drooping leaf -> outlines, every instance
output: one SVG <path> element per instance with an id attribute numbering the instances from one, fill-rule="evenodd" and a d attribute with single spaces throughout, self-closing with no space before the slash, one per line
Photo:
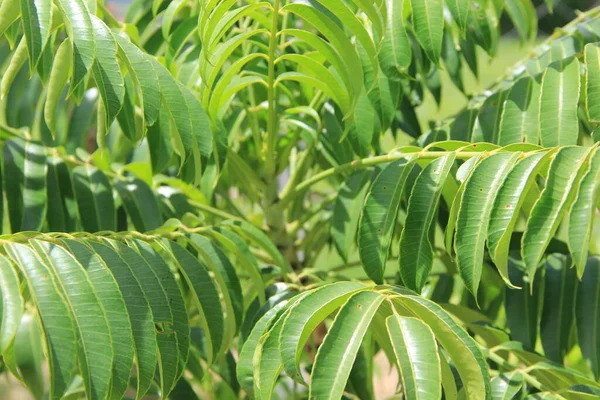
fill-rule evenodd
<path id="1" fill-rule="evenodd" d="M 412 49 L 408 35 L 406 31 L 404 15 L 404 0 L 396 1 L 390 0 L 386 0 L 387 10 L 387 18 L 386 29 L 381 48 L 378 53 L 379 61 L 382 71 L 391 79 L 397 80 L 402 78 L 402 75 L 410 65 L 412 58 Z"/>
<path id="2" fill-rule="evenodd" d="M 309 397 L 336 399 L 341 398 L 353 364 L 365 334 L 374 315 L 385 296 L 375 292 L 363 291 L 350 297 L 338 313 L 334 321 L 317 353 L 311 375 L 310 392 Z"/>
<path id="3" fill-rule="evenodd" d="M 403 391 L 407 399 L 439 399 L 441 395 L 442 382 L 440 362 L 437 345 L 433 334 L 429 327 L 418 319 L 414 318 L 401 317 L 397 315 L 386 318 L 386 324 L 401 371 Z"/>
<path id="4" fill-rule="evenodd" d="M 565 209 L 574 199 L 574 189 L 580 175 L 580 170 L 586 159 L 588 152 L 585 148 L 577 147 L 564 147 L 557 152 L 551 163 L 546 185 L 531 212 L 522 240 L 522 253 L 529 276 L 532 277 L 550 241 L 565 213 Z"/>
<path id="5" fill-rule="evenodd" d="M 444 23 L 443 12 L 443 2 L 440 0 L 411 0 L 411 4 L 413 19 L 414 30 L 417 39 L 427 56 L 434 64 L 438 64 L 441 56 L 442 43 Z"/>
<path id="6" fill-rule="evenodd" d="M 105 174 L 101 171 L 90 165 L 76 167 L 73 171 L 73 186 L 81 223 L 84 230 L 88 232 L 96 232 L 104 230 L 116 230 L 116 215 L 111 186 Z"/>
<path id="7" fill-rule="evenodd" d="M 334 206 L 331 229 L 331 235 L 338 251 L 344 260 L 348 260 L 348 256 L 355 241 L 356 232 L 360 215 L 360 210 L 364 200 L 368 186 L 368 180 L 371 174 L 368 171 L 362 170 L 353 174 L 345 181 L 338 194 Z"/>
<path id="8" fill-rule="evenodd" d="M 519 371 L 514 372 L 504 373 L 493 378 L 491 383 L 492 389 L 492 399 L 497 400 L 510 400 L 516 397 L 523 386 L 523 376 Z"/>
<path id="9" fill-rule="evenodd" d="M 395 225 L 401 198 L 406 180 L 415 162 L 415 157 L 391 162 L 378 176 L 371 187 L 367 195 L 359 224 L 358 243 L 360 258 L 367 275 L 377 283 L 383 282 L 383 277 L 393 230 Z"/>
<path id="10" fill-rule="evenodd" d="M 30 66 L 30 71 L 34 71 L 42 55 L 44 48 L 48 42 L 52 21 L 52 1 L 48 0 L 21 0 L 21 12 L 24 31 L 27 42 L 27 47 L 29 52 Z"/>
<path id="11" fill-rule="evenodd" d="M 458 216 L 456 229 L 455 244 L 458 268 L 467 288 L 476 296 L 481 276 L 483 261 L 485 242 L 487 238 L 489 218 L 492 211 L 497 193 L 519 156 L 519 153 L 497 153 L 483 159 L 472 173 L 466 182 Z"/>
<path id="12" fill-rule="evenodd" d="M 583 279 L 579 283 L 577 290 L 576 306 L 575 311 L 579 344 L 584 357 L 589 361 L 596 380 L 600 375 L 600 336 L 598 332 L 600 328 L 600 260 L 596 257 L 588 259 Z"/>
<path id="13" fill-rule="evenodd" d="M 588 117 L 592 122 L 600 122 L 600 48 L 594 44 L 587 44 L 585 47 L 585 63 L 586 67 L 585 92 L 587 97 L 586 102 Z"/>
<path id="14" fill-rule="evenodd" d="M 553 255 L 547 258 L 544 288 L 544 299 L 540 327 L 541 340 L 545 355 L 550 359 L 556 362 L 562 363 L 562 359 L 569 349 L 569 337 L 574 320 L 577 289 L 577 278 L 575 270 L 570 268 L 571 260 L 565 256 Z"/>
<path id="15" fill-rule="evenodd" d="M 453 153 L 447 156 L 437 159 L 426 166 L 415 181 L 409 201 L 407 212 L 407 218 L 400 238 L 399 263 L 401 277 L 406 286 L 419 294 L 426 281 L 433 264 L 433 244 L 431 240 L 431 233 L 432 225 L 438 206 L 443 187 L 455 159 L 455 154 Z"/>
<path id="16" fill-rule="evenodd" d="M 20 290 L 20 283 L 17 274 L 9 260 L 4 257 L 0 257 L 0 296 L 2 309 L 0 313 L 0 354 L 3 354 L 14 338 L 19 327 L 24 310 L 24 300 Z"/>
<path id="17" fill-rule="evenodd" d="M 337 282 L 314 290 L 307 294 L 304 298 L 293 305 L 285 318 L 281 331 L 280 348 L 282 361 L 286 372 L 294 379 L 303 379 L 298 364 L 302 350 L 309 336 L 317 326 L 329 315 L 347 301 L 348 297 L 365 287 L 359 283 L 349 282 Z"/>

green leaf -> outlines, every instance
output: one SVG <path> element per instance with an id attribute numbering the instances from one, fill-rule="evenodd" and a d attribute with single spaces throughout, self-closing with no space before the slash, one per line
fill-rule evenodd
<path id="1" fill-rule="evenodd" d="M 573 261 L 577 269 L 578 278 L 582 276 L 584 271 L 588 255 L 588 249 L 592 235 L 596 201 L 598 197 L 598 185 L 600 181 L 600 150 L 594 149 L 590 156 L 589 168 L 581 180 L 577 193 L 577 197 L 572 206 L 569 215 L 569 238 L 568 242 L 570 251 L 573 257 Z"/>
<path id="2" fill-rule="evenodd" d="M 358 291 L 364 288 L 363 284 L 352 282 L 336 282 L 316 289 L 308 293 L 302 300 L 295 303 L 290 309 L 281 329 L 280 342 L 281 357 L 285 370 L 289 376 L 296 380 L 303 380 L 302 375 L 298 364 L 304 347 L 309 337 L 316 327 L 321 323 L 334 311 L 347 301 L 347 299 Z"/>
<path id="3" fill-rule="evenodd" d="M 577 292 L 577 278 L 575 270 L 571 268 L 571 260 L 562 255 L 553 255 L 548 257 L 545 269 L 544 299 L 540 327 L 541 340 L 545 355 L 550 359 L 556 362 L 562 363 L 563 358 L 569 349 L 569 337 L 574 320 L 575 310 L 575 303 Z"/>
<path id="4" fill-rule="evenodd" d="M 0 36 L 3 36 L 5 32 L 13 23 L 19 17 L 20 11 L 20 7 L 19 0 L 4 0 L 0 5 Z"/>
<path id="5" fill-rule="evenodd" d="M 338 252 L 344 260 L 348 261 L 348 256 L 355 242 L 356 233 L 360 214 L 361 207 L 364 203 L 364 200 L 368 186 L 367 184 L 371 174 L 368 170 L 360 170 L 351 175 L 343 184 L 336 198 L 333 210 L 331 229 L 331 236 Z"/>
<path id="6" fill-rule="evenodd" d="M 381 303 L 385 300 L 385 296 L 371 291 L 362 291 L 349 298 L 339 311 L 334 321 L 317 353 L 311 375 L 310 391 L 309 398 L 341 399 L 342 395 L 362 341 L 371 322 Z"/>
<path id="7" fill-rule="evenodd" d="M 516 397 L 523 386 L 524 380 L 522 374 L 518 371 L 512 372 L 504 373 L 493 378 L 491 383 L 492 389 L 492 400 L 510 400 Z"/>
<path id="8" fill-rule="evenodd" d="M 391 79 L 398 80 L 403 78 L 403 73 L 407 70 L 411 63 L 412 59 L 412 48 L 405 26 L 405 20 L 403 15 L 404 7 L 404 0 L 394 1 L 396 0 L 386 0 L 387 10 L 387 18 L 386 29 L 382 44 L 378 54 L 379 63 L 383 72 Z"/>
<path id="9" fill-rule="evenodd" d="M 19 44 L 16 49 L 13 53 L 10 63 L 7 68 L 4 72 L 0 82 L 0 98 L 6 98 L 19 72 L 27 60 L 28 55 L 27 50 L 26 40 L 24 38 L 20 40 Z"/>
<path id="10" fill-rule="evenodd" d="M 115 180 L 114 185 L 121 198 L 129 216 L 135 227 L 139 232 L 146 232 L 160 227 L 164 222 L 154 193 L 150 187 L 142 180 L 135 178 L 130 178 L 126 180 Z"/>
<path id="11" fill-rule="evenodd" d="M 466 31 L 467 24 L 467 20 L 469 13 L 470 0 L 447 0 L 446 3 L 447 6 L 450 11 L 453 18 L 457 23 L 463 33 Z"/>
<path id="12" fill-rule="evenodd" d="M 506 145 L 514 143 L 532 143 L 537 144 L 539 141 L 539 133 L 540 109 L 539 104 L 541 87 L 537 80 L 531 77 L 525 77 L 518 80 L 511 88 L 506 99 L 500 122 L 498 144 L 502 145 Z"/>
<path id="13" fill-rule="evenodd" d="M 111 372 L 114 356 L 114 351 L 112 339 L 105 310 L 101 304 L 87 274 L 79 263 L 61 246 L 37 240 L 33 240 L 28 243 L 34 248 L 38 256 L 47 266 L 57 285 L 64 294 L 64 301 L 71 311 L 81 347 L 79 354 L 80 367 L 84 382 L 87 397 L 91 399 L 101 399 L 106 398 L 110 390 Z"/>
<path id="14" fill-rule="evenodd" d="M 229 317 L 228 320 L 229 324 L 227 328 L 231 337 L 223 341 L 222 353 L 228 348 L 228 340 L 231 340 L 240 327 L 243 317 L 244 303 L 243 294 L 238 277 L 232 264 L 221 249 L 208 239 L 195 234 L 190 236 L 190 242 L 202 257 L 213 274 L 222 292 L 226 305 L 226 313 Z"/>
<path id="15" fill-rule="evenodd" d="M 520 342 L 529 349 L 535 349 L 538 333 L 540 302 L 541 302 L 542 282 L 538 279 L 531 282 L 526 274 L 517 265 L 516 261 L 510 259 L 508 265 L 509 279 L 521 288 L 508 288 L 505 295 L 505 309 L 507 321 L 507 325 L 510 330 L 511 338 Z M 538 274 L 542 273 L 540 269 Z"/>
<path id="16" fill-rule="evenodd" d="M 108 129 L 118 114 L 122 107 L 125 94 L 125 86 L 117 60 L 117 44 L 111 32 L 102 20 L 92 15 L 91 20 L 94 30 L 96 50 L 96 58 L 93 67 L 93 76 L 103 101 L 106 112 L 106 121 L 105 125 Z M 103 134 L 106 132 L 99 132 Z"/>
<path id="17" fill-rule="evenodd" d="M 444 23 L 443 12 L 443 2 L 440 0 L 411 0 L 414 30 L 417 40 L 422 47 L 426 55 L 434 64 L 438 65 L 441 55 Z"/>
<path id="18" fill-rule="evenodd" d="M 600 330 L 600 259 L 596 257 L 588 259 L 584 275 L 579 284 L 577 290 L 576 307 L 575 311 L 579 344 L 584 357 L 589 361 L 596 380 L 600 375 L 600 336 L 598 333 Z"/>
<path id="19" fill-rule="evenodd" d="M 246 392 L 251 394 L 255 391 L 253 385 L 254 381 L 253 377 L 255 370 L 253 364 L 259 341 L 265 332 L 273 322 L 278 320 L 288 304 L 286 299 L 267 311 L 255 324 L 249 336 L 245 342 L 240 352 L 239 359 L 236 372 L 238 380 Z"/>
<path id="20" fill-rule="evenodd" d="M 477 343 L 438 305 L 421 297 L 409 295 L 403 295 L 396 300 L 411 311 L 431 329 L 439 343 L 451 357 L 462 381 L 465 392 L 468 399 L 491 399 L 491 388 L 488 368 L 484 357 Z"/>
<path id="21" fill-rule="evenodd" d="M 396 223 L 396 219 L 406 179 L 410 173 L 415 162 L 414 156 L 407 159 L 400 159 L 389 164 L 376 178 L 367 195 L 359 224 L 358 242 L 359 254 L 364 269 L 369 277 L 377 283 L 382 283 L 392 234 Z"/>
<path id="22" fill-rule="evenodd" d="M 111 346 L 114 352 L 114 359 L 111 372 L 112 385 L 110 397 L 121 399 L 128 387 L 130 373 L 133 365 L 134 351 L 133 335 L 129 317 L 123 296 L 120 292 L 115 278 L 99 256 L 93 253 L 90 248 L 75 240 L 63 240 L 72 255 L 85 270 L 92 290 L 96 293 L 100 304 L 105 312 L 111 339 Z"/>
<path id="23" fill-rule="evenodd" d="M 30 72 L 34 71 L 42 55 L 44 48 L 48 42 L 50 35 L 52 20 L 52 0 L 21 0 L 21 12 L 24 31 L 27 42 L 27 47 L 29 52 L 30 66 Z"/>
<path id="24" fill-rule="evenodd" d="M 154 125 L 159 116 L 159 112 L 163 111 L 160 106 L 161 102 L 160 90 L 157 84 L 158 80 L 157 74 L 151 61 L 145 53 L 127 39 L 119 35 L 114 35 L 121 50 L 123 60 L 132 74 L 140 90 L 140 95 L 142 102 L 144 117 L 148 125 Z"/>
<path id="25" fill-rule="evenodd" d="M 495 198 L 501 186 L 520 155 L 517 151 L 512 153 L 496 153 L 485 158 L 479 163 L 465 183 L 465 187 L 458 215 L 456 228 L 455 245 L 458 268 L 468 290 L 476 297 L 481 277 L 486 238 L 487 239 L 489 218 L 493 208 Z"/>
<path id="26" fill-rule="evenodd" d="M 25 279 L 40 319 L 45 342 L 50 374 L 49 398 L 52 400 L 61 398 L 71 381 L 77 364 L 77 339 L 75 335 L 75 328 L 71 313 L 63 299 L 62 292 L 57 285 L 56 278 L 48 266 L 44 265 L 32 250 L 25 245 L 16 243 L 9 243 L 4 246 L 10 258 L 17 264 Z"/>
<path id="27" fill-rule="evenodd" d="M 11 228 L 13 232 L 24 231 L 41 231 L 45 221 L 47 204 L 46 191 L 46 149 L 40 144 L 19 139 L 14 139 L 5 142 L 3 153 L 3 161 L 4 181 L 7 198 Z"/>
<path id="28" fill-rule="evenodd" d="M 208 268 L 197 258 L 181 246 L 173 241 L 165 242 L 165 247 L 169 249 L 172 253 L 177 266 L 180 271 L 193 292 L 192 298 L 200 315 L 201 325 L 204 332 L 207 343 L 208 362 L 211 363 L 214 357 L 219 354 L 223 338 L 224 326 L 224 318 L 218 292 L 209 274 Z"/>
<path id="29" fill-rule="evenodd" d="M 146 297 L 139 281 L 130 265 L 113 249 L 105 244 L 89 241 L 88 244 L 101 259 L 104 264 L 111 272 L 118 285 L 126 307 L 131 326 L 135 348 L 137 383 L 137 400 L 141 399 L 151 386 L 155 371 L 157 360 L 157 343 L 153 312 Z"/>
<path id="30" fill-rule="evenodd" d="M 24 300 L 20 290 L 20 284 L 18 276 L 10 261 L 4 257 L 0 255 L 0 299 L 2 308 L 0 314 L 0 354 L 2 354 L 12 342 L 16 334 L 24 311 Z"/>
<path id="31" fill-rule="evenodd" d="M 83 0 L 58 0 L 57 4 L 63 14 L 69 38 L 71 38 L 73 58 L 73 75 L 71 83 L 71 91 L 73 91 L 84 79 L 92 67 L 96 54 L 96 46 L 94 34 L 94 28 L 90 14 Z"/>
<path id="32" fill-rule="evenodd" d="M 540 128 L 541 142 L 544 147 L 550 147 L 562 145 L 576 145 L 579 133 L 578 106 L 580 87 L 579 64 L 576 58 L 549 65 L 543 75 L 541 84 L 540 111 Z"/>
<path id="33" fill-rule="evenodd" d="M 522 240 L 522 253 L 528 275 L 532 277 L 552 237 L 556 231 L 568 207 L 573 200 L 575 195 L 574 191 L 580 172 L 581 167 L 585 162 L 589 150 L 578 147 L 564 147 L 557 152 L 550 165 L 546 185 L 531 212 Z"/>
<path id="34" fill-rule="evenodd" d="M 427 399 L 436 400 L 442 397 L 441 386 L 442 381 L 439 355 L 436 341 L 431 329 L 419 319 L 413 318 L 401 317 L 396 314 L 386 319 L 386 326 L 393 345 L 395 354 L 400 368 L 403 389 L 406 399 Z"/>
<path id="35" fill-rule="evenodd" d="M 254 392 L 257 400 L 270 400 L 275 391 L 275 385 L 283 366 L 279 349 L 279 338 L 283 321 L 286 315 L 284 311 L 278 318 L 270 329 L 263 335 L 259 338 L 253 360 Z"/>
<path id="36" fill-rule="evenodd" d="M 178 335 L 175 330 L 175 317 L 173 313 L 172 304 L 169 300 L 173 293 L 167 294 L 153 267 L 162 270 L 162 265 L 151 266 L 139 253 L 129 247 L 117 242 L 109 242 L 120 255 L 141 288 L 142 292 L 152 311 L 153 319 L 158 350 L 158 369 L 160 376 L 160 384 L 161 392 L 167 394 L 177 382 L 179 366 L 179 351 Z M 181 318 L 180 313 L 176 317 Z"/>
<path id="37" fill-rule="evenodd" d="M 88 232 L 96 232 L 104 230 L 116 230 L 116 215 L 111 186 L 105 174 L 101 171 L 90 165 L 76 167 L 73 171 L 73 186 L 79 212 L 80 219 L 83 229 Z"/>
<path id="38" fill-rule="evenodd" d="M 409 200 L 406 220 L 400 237 L 399 254 L 399 268 L 402 280 L 407 287 L 419 293 L 423 287 L 432 268 L 434 252 L 431 237 L 432 224 L 437 211 L 443 187 L 455 160 L 455 154 L 451 153 L 450 155 L 436 159 L 423 168 L 416 180 Z"/>
<path id="39" fill-rule="evenodd" d="M 586 68 L 585 91 L 587 99 L 585 105 L 586 103 L 588 117 L 591 122 L 600 122 L 600 48 L 595 44 L 587 44 L 585 47 L 584 59 Z"/>
<path id="40" fill-rule="evenodd" d="M 529 0 L 506 0 L 504 4 L 507 12 L 513 22 L 514 25 L 521 38 L 521 43 L 530 42 L 535 39 L 537 32 L 537 26 L 538 18 L 534 4 Z"/>
<path id="41" fill-rule="evenodd" d="M 520 211 L 532 187 L 536 185 L 536 178 L 539 172 L 547 165 L 553 152 L 535 153 L 527 156 L 518 162 L 510 172 L 498 192 L 490 217 L 488 231 L 488 246 L 490 255 L 503 279 L 508 286 L 513 287 L 508 275 L 508 257 L 511 237 L 519 216 Z"/>
<path id="42" fill-rule="evenodd" d="M 76 231 L 77 213 L 70 172 L 65 162 L 60 157 L 47 157 L 46 163 L 47 165 L 46 184 L 48 204 L 47 218 L 48 230 L 52 232 L 71 232 Z"/>
<path id="43" fill-rule="evenodd" d="M 9 371 L 30 390 L 31 394 L 37 399 L 43 399 L 46 392 L 44 386 L 48 379 L 44 377 L 42 369 L 45 363 L 42 345 L 44 338 L 39 326 L 38 318 L 30 313 L 25 313 L 21 319 L 16 336 L 11 344 L 2 355 L 4 364 Z"/>
<path id="44" fill-rule="evenodd" d="M 152 270 L 164 293 L 172 316 L 172 323 L 165 326 L 167 333 L 173 333 L 175 337 L 177 345 L 176 362 L 175 368 L 171 368 L 170 373 L 175 373 L 174 380 L 170 385 L 164 385 L 163 390 L 168 393 L 182 374 L 188 359 L 190 343 L 190 329 L 187 311 L 180 288 L 172 272 L 162 256 L 149 244 L 140 240 L 134 240 L 133 244 L 146 263 Z"/>
<path id="45" fill-rule="evenodd" d="M 54 137 L 56 136 L 56 128 L 55 115 L 65 86 L 71 73 L 72 58 L 73 56 L 69 39 L 67 37 L 60 45 L 54 57 L 48 85 L 46 101 L 44 107 L 44 117 L 47 125 Z"/>

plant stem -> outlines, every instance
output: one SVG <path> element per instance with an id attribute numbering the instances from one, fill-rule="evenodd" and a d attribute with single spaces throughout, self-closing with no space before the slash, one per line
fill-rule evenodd
<path id="1" fill-rule="evenodd" d="M 524 380 L 531 386 L 541 391 L 545 391 L 543 384 L 538 380 L 534 377 L 530 375 L 527 371 L 511 365 L 503 358 L 491 351 L 487 352 L 487 358 L 499 365 L 510 370 L 514 371 L 518 371 L 522 375 Z"/>
<path id="2" fill-rule="evenodd" d="M 295 197 L 301 194 L 311 186 L 320 181 L 335 175 L 352 170 L 376 165 L 389 162 L 408 157 L 416 156 L 420 159 L 434 159 L 448 155 L 455 152 L 445 151 L 421 151 L 423 152 L 403 153 L 394 153 L 373 157 L 357 160 L 325 170 L 300 183 L 294 187 L 290 186 L 286 187 L 280 194 L 280 200 L 278 205 L 282 207 L 289 203 Z M 456 152 L 456 159 L 467 159 L 482 154 L 481 152 Z"/>
<path id="3" fill-rule="evenodd" d="M 280 0 L 274 0 L 272 22 L 271 32 L 269 41 L 268 64 L 268 85 L 267 89 L 268 99 L 267 144 L 265 166 L 267 177 L 273 175 L 276 168 L 276 154 L 275 149 L 277 140 L 278 130 L 276 107 L 275 70 L 275 64 L 277 45 L 278 20 L 280 5 Z"/>
<path id="4" fill-rule="evenodd" d="M 202 203 L 191 200 L 188 200 L 189 204 L 194 207 L 200 210 L 221 218 L 235 220 L 240 221 L 244 221 L 243 219 L 236 216 Z"/>

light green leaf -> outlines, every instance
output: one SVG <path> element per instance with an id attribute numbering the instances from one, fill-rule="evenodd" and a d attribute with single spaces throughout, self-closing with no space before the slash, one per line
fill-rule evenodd
<path id="1" fill-rule="evenodd" d="M 375 180 L 367 195 L 359 224 L 358 245 L 360 258 L 367 275 L 377 283 L 382 283 L 392 234 L 396 223 L 396 219 L 406 179 L 410 173 L 415 162 L 415 157 L 410 157 L 390 163 Z"/>
<path id="2" fill-rule="evenodd" d="M 309 398 L 341 399 L 346 384 L 361 344 L 368 328 L 381 303 L 385 300 L 385 296 L 371 291 L 362 291 L 349 298 L 339 311 L 322 344 L 317 353 L 311 375 L 310 390 Z"/>
<path id="3" fill-rule="evenodd" d="M 411 0 L 414 30 L 417 39 L 427 56 L 434 64 L 438 65 L 441 55 L 444 23 L 443 12 L 443 4 L 442 0 Z"/>
<path id="4" fill-rule="evenodd" d="M 540 100 L 540 128 L 541 142 L 544 147 L 550 147 L 562 145 L 573 145 L 577 144 L 579 132 L 578 106 L 580 87 L 579 62 L 574 58 L 550 65 L 545 71 L 542 78 Z"/>
<path id="5" fill-rule="evenodd" d="M 489 218 L 492 211 L 497 193 L 512 168 L 521 154 L 513 151 L 512 153 L 496 153 L 485 158 L 479 163 L 465 183 L 465 187 L 457 219 L 455 242 L 455 246 L 458 268 L 468 290 L 476 297 L 482 272 L 484 252 L 488 231 Z"/>
<path id="6" fill-rule="evenodd" d="M 402 280 L 407 287 L 420 293 L 426 281 L 433 264 L 433 244 L 431 238 L 431 232 L 433 221 L 438 209 L 439 202 L 443 187 L 455 160 L 455 154 L 451 153 L 450 155 L 436 159 L 424 167 L 416 180 L 408 203 L 407 216 L 400 239 L 399 252 L 399 267 Z"/>
<path id="7" fill-rule="evenodd" d="M 442 382 L 440 360 L 436 341 L 431 329 L 419 319 L 413 318 L 401 317 L 396 314 L 386 319 L 386 326 L 393 345 L 395 354 L 400 368 L 403 389 L 406 399 L 423 400 L 427 399 L 436 400 L 442 396 L 441 386 Z"/>

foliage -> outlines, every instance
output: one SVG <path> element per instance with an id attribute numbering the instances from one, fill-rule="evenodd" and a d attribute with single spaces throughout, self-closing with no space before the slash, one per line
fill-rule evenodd
<path id="1" fill-rule="evenodd" d="M 464 93 L 463 69 L 479 75 L 482 51 L 495 58 L 503 20 L 509 19 L 525 46 L 536 40 L 538 21 L 534 4 L 527 0 L 271 0 L 133 1 L 122 22 L 95 0 L 0 0 L 0 137 L 2 142 L 0 226 L 0 368 L 22 382 L 36 398 L 258 398 L 374 399 L 381 354 L 399 377 L 398 392 L 408 399 L 597 398 L 600 391 L 600 246 L 597 221 L 600 178 L 600 151 L 596 145 L 600 111 L 600 8 L 587 11 L 554 33 L 452 119 L 430 123 L 431 130 L 422 132 L 416 110 L 427 94 L 440 102 L 445 74 Z"/>

